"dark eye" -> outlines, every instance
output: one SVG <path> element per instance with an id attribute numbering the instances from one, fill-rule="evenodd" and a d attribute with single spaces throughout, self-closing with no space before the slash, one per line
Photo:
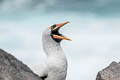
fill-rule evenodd
<path id="1" fill-rule="evenodd" d="M 56 26 L 56 24 L 54 24 L 53 27 L 54 29 Z"/>
<path id="2" fill-rule="evenodd" d="M 51 26 L 52 31 L 56 26 L 56 25 L 55 23 L 53 26 Z"/>

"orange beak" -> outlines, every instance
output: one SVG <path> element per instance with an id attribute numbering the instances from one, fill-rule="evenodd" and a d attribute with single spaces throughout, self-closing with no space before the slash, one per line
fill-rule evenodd
<path id="1" fill-rule="evenodd" d="M 59 28 L 60 28 L 66 24 L 71 23 L 68 21 L 63 23 L 57 24 L 56 23 L 56 27 L 52 30 L 55 30 Z"/>
<path id="2" fill-rule="evenodd" d="M 62 39 L 72 41 L 72 40 L 64 36 L 54 35 L 53 34 L 53 38 L 60 39 Z"/>
<path id="3" fill-rule="evenodd" d="M 59 35 L 53 35 L 53 38 L 60 39 L 62 39 L 72 41 L 72 40 L 62 35 L 61 36 Z M 71 23 L 68 21 L 60 24 L 56 24 L 56 27 L 52 30 L 54 30 L 58 29 L 62 27 L 66 24 Z"/>

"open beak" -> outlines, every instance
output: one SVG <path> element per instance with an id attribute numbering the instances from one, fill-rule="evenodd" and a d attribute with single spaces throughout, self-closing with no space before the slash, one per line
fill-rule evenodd
<path id="1" fill-rule="evenodd" d="M 72 40 L 62 35 L 53 35 L 54 38 L 64 40 L 62 39 L 67 40 L 72 41 Z M 60 24 L 56 24 L 56 27 L 52 30 L 57 30 L 62 27 L 66 24 L 71 23 L 68 21 Z"/>

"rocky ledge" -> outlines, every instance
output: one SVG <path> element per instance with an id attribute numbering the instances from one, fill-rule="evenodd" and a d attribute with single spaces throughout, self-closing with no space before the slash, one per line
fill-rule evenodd
<path id="1" fill-rule="evenodd" d="M 120 63 L 114 62 L 112 62 L 108 67 L 99 72 L 98 73 L 96 80 L 120 80 Z"/>
<path id="2" fill-rule="evenodd" d="M 40 76 L 37 76 L 37 75 L 33 73 L 31 69 L 27 67 L 28 66 L 22 63 L 22 62 L 18 60 L 13 56 L 1 49 L 0 50 L 0 80 L 42 80 L 38 77 Z"/>

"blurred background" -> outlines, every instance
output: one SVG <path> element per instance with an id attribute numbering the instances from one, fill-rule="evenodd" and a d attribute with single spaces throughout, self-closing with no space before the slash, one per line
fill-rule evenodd
<path id="1" fill-rule="evenodd" d="M 60 22 L 70 21 L 71 23 L 65 26 L 65 27 L 60 30 L 61 33 L 70 38 L 74 41 L 71 42 L 67 41 L 62 41 L 61 45 L 65 52 L 67 57 L 69 66 L 68 67 L 68 73 L 67 80 L 77 80 L 75 79 L 82 80 L 95 80 L 98 71 L 102 70 L 104 68 L 109 65 L 112 61 L 116 61 L 119 62 L 120 58 L 120 4 L 119 6 L 120 2 L 119 0 L 0 0 L 0 48 L 1 48 L 10 53 L 26 64 L 30 67 L 32 67 L 39 64 L 41 60 L 45 60 L 46 56 L 42 48 L 42 32 L 48 27 L 56 23 L 62 23 Z"/>

